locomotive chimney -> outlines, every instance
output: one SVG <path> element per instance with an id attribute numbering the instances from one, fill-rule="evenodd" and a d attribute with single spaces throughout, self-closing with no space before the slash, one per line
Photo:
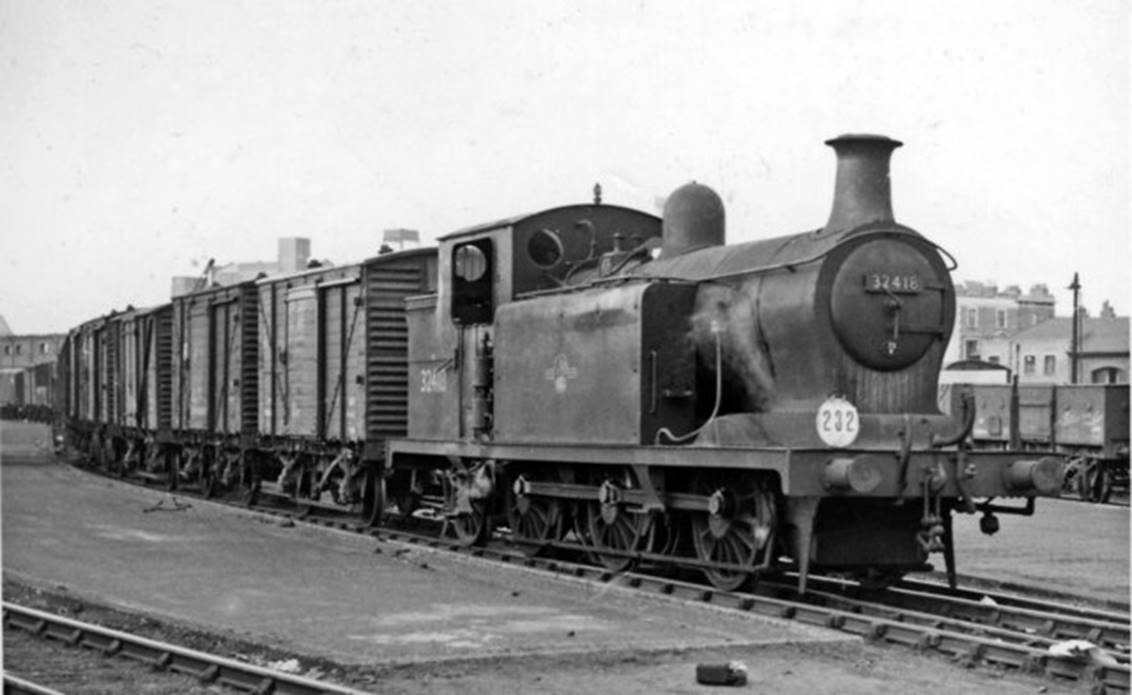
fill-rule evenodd
<path id="1" fill-rule="evenodd" d="M 825 142 L 834 149 L 838 157 L 833 206 L 829 219 L 822 233 L 834 233 L 872 222 L 894 222 L 891 200 L 889 165 L 891 153 L 903 143 L 883 136 L 859 134 L 846 134 Z"/>

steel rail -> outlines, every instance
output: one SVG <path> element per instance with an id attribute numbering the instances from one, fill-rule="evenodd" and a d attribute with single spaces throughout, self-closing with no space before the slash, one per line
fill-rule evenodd
<path id="1" fill-rule="evenodd" d="M 1059 614 L 1083 619 L 1123 624 L 1128 629 L 1129 614 L 1127 605 L 1121 605 L 1118 610 L 1068 604 L 1064 602 L 1064 597 L 1043 599 L 1024 596 L 1021 592 L 1026 591 L 1027 587 L 1019 585 L 1009 585 L 1003 586 L 1010 591 L 996 590 L 992 588 L 959 587 L 953 591 L 942 581 L 919 578 L 904 578 L 895 584 L 894 588 L 979 601 L 988 598 L 1002 606 L 1034 610 L 1048 610 L 1055 607 Z M 987 581 L 969 576 L 967 582 Z"/>
<path id="2" fill-rule="evenodd" d="M 907 601 L 895 600 L 887 593 L 879 594 L 875 600 L 863 600 L 832 591 L 807 591 L 805 600 L 818 602 L 823 605 L 860 614 L 887 618 L 904 623 L 913 623 L 956 632 L 976 634 L 1003 641 L 1048 649 L 1059 642 L 1070 639 L 1085 639 L 1105 651 L 1114 663 L 1128 664 L 1127 643 L 1103 643 L 1092 631 L 1085 633 L 1083 626 L 1031 611 L 1034 615 L 1020 619 L 1007 615 L 991 620 L 983 609 L 994 611 L 995 607 L 975 605 L 969 613 L 943 600 L 927 601 L 921 604 L 914 600 Z"/>
<path id="3" fill-rule="evenodd" d="M 889 588 L 884 597 L 886 604 L 912 608 L 934 603 L 932 611 L 971 622 L 1005 627 L 1015 631 L 1046 635 L 1055 640 L 1080 639 L 1090 641 L 1102 647 L 1121 650 L 1126 654 L 1130 644 L 1130 628 L 1127 615 L 1111 614 L 1105 619 L 1076 614 L 1070 608 L 1057 604 L 1026 601 L 1026 606 L 1013 604 L 1007 595 L 986 596 L 991 602 L 899 587 Z"/>
<path id="4" fill-rule="evenodd" d="M 282 672 L 82 622 L 4 601 L 3 606 L 3 623 L 5 627 L 23 630 L 37 636 L 59 641 L 71 646 L 91 648 L 107 655 L 116 655 L 158 668 L 195 677 L 204 683 L 225 685 L 240 691 L 272 695 L 366 695 L 363 691 Z"/>
<path id="5" fill-rule="evenodd" d="M 40 685 L 28 680 L 14 675 L 10 673 L 5 673 L 3 677 L 3 691 L 4 695 L 64 695 L 62 692 Z"/>
<path id="6" fill-rule="evenodd" d="M 809 584 L 815 591 L 806 593 L 833 601 L 863 601 L 871 605 L 880 604 L 894 609 L 926 612 L 939 617 L 966 622 L 974 626 L 996 627 L 1053 641 L 1076 639 L 1086 640 L 1112 652 L 1116 659 L 1127 661 L 1130 643 L 1129 614 L 1080 607 L 997 592 L 958 590 L 954 592 L 944 585 L 914 580 L 903 580 L 883 590 L 865 591 L 853 581 L 817 575 Z M 779 597 L 795 594 L 795 587 L 787 582 L 763 582 L 759 589 L 774 591 Z"/>

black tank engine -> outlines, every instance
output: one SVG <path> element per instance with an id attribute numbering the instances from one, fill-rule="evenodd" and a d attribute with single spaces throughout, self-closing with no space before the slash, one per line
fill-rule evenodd
<path id="1" fill-rule="evenodd" d="M 502 505 L 513 533 L 535 548 L 552 548 L 565 539 L 586 544 L 613 569 L 641 560 L 693 558 L 717 586 L 731 587 L 792 557 L 804 577 L 811 567 L 845 569 L 883 580 L 922 566 L 931 552 L 943 551 L 952 571 L 951 513 L 976 510 L 976 499 L 1054 493 L 1061 479 L 1058 463 L 1013 455 L 975 456 L 962 447 L 966 424 L 938 412 L 937 377 L 956 312 L 954 290 L 942 251 L 922 234 L 895 222 L 890 201 L 889 159 L 898 142 L 879 136 L 847 135 L 829 141 L 838 158 L 833 209 L 825 226 L 814 231 L 726 246 L 725 213 L 721 199 L 706 186 L 690 183 L 670 195 L 661 218 L 601 204 L 570 206 L 461 231 L 440 240 L 439 291 L 410 308 L 410 359 L 421 385 L 412 392 L 409 438 L 390 442 L 391 487 L 402 494 L 420 486 L 405 471 L 443 468 L 449 515 L 467 543 L 480 540 L 496 503 Z M 983 512 L 1015 511 L 982 503 Z"/>

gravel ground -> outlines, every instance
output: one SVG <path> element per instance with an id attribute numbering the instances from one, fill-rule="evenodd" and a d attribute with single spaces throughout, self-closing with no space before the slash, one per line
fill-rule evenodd
<path id="1" fill-rule="evenodd" d="M 993 536 L 986 536 L 978 530 L 978 515 L 958 515 L 955 520 L 957 566 L 960 573 L 1020 584 L 1043 586 L 1055 591 L 1128 604 L 1130 591 L 1130 511 L 1128 507 L 1097 505 L 1072 500 L 1040 499 L 1034 517 L 999 515 L 1001 530 Z M 943 561 L 937 561 L 937 568 L 942 569 Z"/>
<path id="2" fill-rule="evenodd" d="M 39 609 L 141 635 L 266 666 L 296 658 L 302 674 L 377 693 L 492 695 L 496 693 L 622 694 L 737 692 L 864 695 L 920 693 L 994 693 L 998 695 L 1082 693 L 1077 684 L 1060 684 L 1030 675 L 1004 672 L 991 667 L 964 668 L 939 655 L 913 653 L 906 649 L 854 641 L 819 644 L 786 644 L 702 650 L 672 650 L 637 653 L 627 651 L 580 655 L 541 656 L 364 667 L 340 664 L 268 648 L 228 635 L 208 632 L 143 614 L 110 608 L 54 590 L 33 587 L 6 578 L 3 598 Z M 33 638 L 17 631 L 4 630 L 5 668 L 43 685 L 79 695 L 99 693 L 198 694 L 224 692 L 216 686 L 202 686 L 188 677 L 156 673 L 144 666 Z M 723 690 L 695 684 L 695 668 L 698 663 L 723 663 L 739 660 L 748 667 L 750 680 L 747 686 Z"/>

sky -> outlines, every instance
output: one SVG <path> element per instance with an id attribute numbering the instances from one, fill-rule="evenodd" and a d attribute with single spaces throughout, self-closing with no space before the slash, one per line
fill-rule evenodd
<path id="1" fill-rule="evenodd" d="M 384 228 L 418 228 L 426 242 L 461 227 L 590 198 L 594 182 L 602 183 L 605 201 L 656 212 L 656 201 L 691 179 L 714 187 L 725 201 L 730 244 L 822 227 L 830 211 L 835 159 L 822 141 L 845 132 L 882 133 L 905 143 L 892 157 L 892 185 L 895 216 L 948 250 L 960 262 L 954 278 L 1023 287 L 1044 282 L 1055 292 L 1059 316 L 1072 310 L 1068 282 L 1080 272 L 1083 304 L 1095 315 L 1106 298 L 1122 316 L 1129 313 L 1129 12 L 1125 0 L 722 2 L 477 1 L 3 0 L 0 4 L 0 311 L 16 334 L 59 332 L 114 309 L 168 302 L 172 275 L 198 275 L 206 264 L 275 259 L 278 237 L 308 236 L 314 256 L 348 264 L 375 254 Z"/>

